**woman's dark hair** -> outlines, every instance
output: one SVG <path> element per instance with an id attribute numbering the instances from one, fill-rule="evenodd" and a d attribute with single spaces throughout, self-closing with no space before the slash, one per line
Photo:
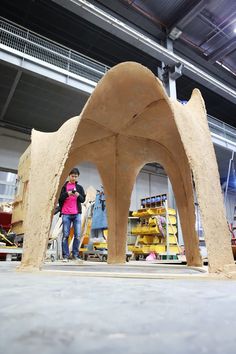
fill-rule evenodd
<path id="1" fill-rule="evenodd" d="M 70 171 L 69 175 L 76 174 L 79 176 L 80 174 L 79 170 L 77 169 L 79 168 L 74 168 Z"/>

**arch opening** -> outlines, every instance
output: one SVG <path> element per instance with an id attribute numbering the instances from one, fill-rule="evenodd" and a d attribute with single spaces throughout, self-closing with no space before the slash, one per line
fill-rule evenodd
<path id="1" fill-rule="evenodd" d="M 176 200 L 170 179 L 178 177 L 173 173 L 169 176 L 163 165 L 152 160 L 141 167 L 137 173 L 131 197 L 131 202 L 129 214 L 128 231 L 128 249 L 133 252 L 134 259 L 163 260 L 175 261 L 180 263 L 186 259 L 183 255 L 186 240 L 187 256 L 188 265 L 201 265 L 201 258 L 199 254 L 198 244 L 198 240 L 195 228 L 195 217 L 193 214 L 193 210 L 189 209 L 190 215 L 183 215 L 183 208 L 186 208 L 188 200 L 184 197 L 185 193 L 184 188 L 178 187 L 178 192 Z M 190 221 L 186 229 L 186 221 L 184 222 L 179 215 L 186 217 Z M 177 203 L 179 205 L 182 212 L 178 213 Z M 181 221 L 184 229 L 184 235 L 182 234 Z M 187 241 L 191 236 L 191 244 Z M 177 186 L 181 186 L 180 182 Z"/>
<path id="2" fill-rule="evenodd" d="M 98 170 L 95 163 L 84 161 L 83 162 L 73 165 L 73 167 L 78 168 L 80 174 L 77 182 L 84 190 L 86 196 L 85 200 L 81 205 L 81 217 L 80 236 L 78 246 L 78 253 L 81 258 L 87 258 L 89 252 L 86 251 L 90 250 L 93 254 L 93 237 L 98 242 L 98 235 L 101 242 L 101 238 L 105 239 L 103 236 L 103 230 L 108 228 L 104 224 L 107 221 L 103 221 L 103 225 L 99 228 L 99 219 L 95 226 L 92 219 L 97 194 L 103 191 L 102 181 Z M 51 260 L 58 260 L 63 259 L 62 241 L 63 233 L 63 212 L 59 213 L 59 208 L 58 197 L 57 199 L 57 205 L 55 209 L 56 213 L 54 213 L 49 234 L 49 240 L 46 255 L 46 259 Z M 69 258 L 72 259 L 73 257 L 74 228 L 71 222 L 70 229 L 70 233 L 68 239 L 69 252 L 70 252 Z M 69 180 L 69 175 L 71 168 L 67 171 L 67 178 L 63 182 L 64 187 Z M 60 195 L 61 187 L 58 190 L 57 195 Z M 98 207 L 95 208 L 99 211 Z"/>

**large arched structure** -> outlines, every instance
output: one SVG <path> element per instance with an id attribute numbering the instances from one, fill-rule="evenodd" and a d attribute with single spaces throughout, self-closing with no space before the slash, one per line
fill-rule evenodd
<path id="1" fill-rule="evenodd" d="M 208 253 L 209 267 L 211 272 L 223 271 L 234 265 L 230 242 L 230 238 L 225 215 L 216 160 L 207 121 L 204 104 L 199 90 L 194 90 L 190 101 L 184 106 L 176 101 L 172 101 L 166 94 L 160 81 L 147 68 L 132 62 L 121 64 L 110 70 L 98 84 L 79 117 L 75 117 L 69 120 L 55 133 L 43 133 L 33 130 L 31 146 L 28 152 L 30 159 L 30 169 L 26 212 L 25 219 L 24 253 L 20 269 L 39 269 L 43 261 L 47 244 L 52 215 L 59 191 L 71 168 L 83 161 L 90 161 L 96 164 L 101 176 L 106 194 L 109 226 L 108 263 L 124 263 L 128 213 L 132 189 L 138 172 L 146 162 L 160 162 L 167 172 L 172 184 L 180 217 L 184 240 L 188 265 L 201 266 L 201 260 L 195 228 L 195 217 L 193 187 L 194 182 L 199 204 Z"/>

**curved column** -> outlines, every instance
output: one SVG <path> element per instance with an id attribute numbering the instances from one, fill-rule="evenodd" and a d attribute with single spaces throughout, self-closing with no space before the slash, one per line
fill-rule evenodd
<path id="1" fill-rule="evenodd" d="M 25 218 L 25 231 L 23 249 L 23 255 L 20 267 L 21 270 L 39 270 L 42 264 L 46 251 L 51 223 L 59 186 L 63 179 L 65 170 L 64 167 L 79 121 L 78 116 L 66 122 L 56 133 L 42 133 L 35 131 L 32 132 L 32 139 L 30 155 L 31 160 L 28 190 L 27 208 Z"/>
<path id="2" fill-rule="evenodd" d="M 117 134 L 112 137 L 108 138 L 87 145 L 77 149 L 73 153 L 69 158 L 70 162 L 70 165 L 77 164 L 80 155 L 80 162 L 85 161 L 90 161 L 96 165 L 101 177 L 106 197 L 107 212 L 108 220 L 108 263 L 113 263 L 117 264 L 126 262 L 126 253 L 127 233 L 128 217 L 131 195 L 135 179 L 135 174 L 130 167 L 129 151 L 123 152 L 122 145 L 123 142 Z"/>
<path id="3" fill-rule="evenodd" d="M 194 90 L 190 100 L 184 109 L 180 109 L 179 103 L 173 101 L 176 122 L 178 130 L 180 133 L 183 144 L 193 176 L 201 216 L 201 220 L 207 249 L 209 270 L 211 272 L 227 272 L 235 268 L 231 245 L 231 235 L 227 223 L 220 184 L 220 180 L 216 158 L 212 142 L 207 120 L 204 103 L 199 90 Z"/>

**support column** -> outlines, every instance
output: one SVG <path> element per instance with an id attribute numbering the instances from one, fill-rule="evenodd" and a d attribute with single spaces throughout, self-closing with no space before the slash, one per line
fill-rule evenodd
<path id="1" fill-rule="evenodd" d="M 183 65 L 180 63 L 175 63 L 177 64 L 171 66 L 167 65 L 163 62 L 162 63 L 162 67 L 158 71 L 158 76 L 162 81 L 166 90 L 167 94 L 168 92 L 169 97 L 175 100 L 177 99 L 176 86 L 176 80 L 180 77 L 182 76 L 182 69 Z M 173 51 L 173 41 L 169 38 L 167 38 L 165 44 L 166 48 L 170 51 Z"/>
<path id="2" fill-rule="evenodd" d="M 110 146 L 109 153 L 103 161 L 103 163 L 99 165 L 99 170 L 103 182 L 107 205 L 108 223 L 108 263 L 112 264 L 125 263 L 126 261 L 126 250 L 127 236 L 128 218 L 131 195 L 135 178 L 135 172 L 130 168 L 129 161 L 130 160 L 129 153 L 124 151 L 124 145 L 120 136 L 116 136 L 113 141 L 113 145 Z"/>
<path id="3" fill-rule="evenodd" d="M 179 65 L 175 65 L 171 67 L 167 66 L 162 62 L 161 78 L 162 80 L 169 97 L 175 100 L 177 99 L 176 80 L 176 79 L 182 75 L 182 71 L 181 73 L 182 67 Z M 170 182 L 169 177 L 168 180 L 168 204 L 170 208 L 172 208 L 176 209 L 176 203 L 171 183 Z M 178 238 L 178 242 L 183 245 L 183 236 L 182 231 L 178 210 L 177 211 L 177 216 L 176 214 L 177 220 Z M 171 51 L 173 52 L 173 41 L 169 38 L 167 38 L 165 44 L 166 48 Z"/>

